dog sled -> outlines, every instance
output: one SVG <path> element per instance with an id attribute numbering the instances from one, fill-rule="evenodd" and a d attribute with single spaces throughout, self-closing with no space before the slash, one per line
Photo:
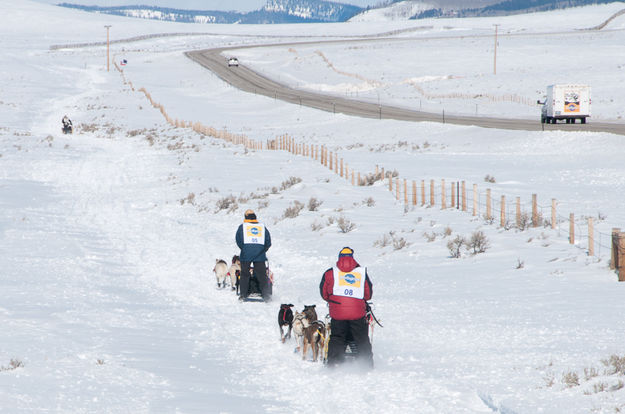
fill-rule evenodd
<path id="1" fill-rule="evenodd" d="M 250 281 L 249 285 L 248 294 L 245 301 L 248 302 L 264 302 L 264 301 L 260 287 L 260 283 L 258 279 L 254 276 L 253 269 L 253 264 L 250 268 Z M 269 296 L 273 294 L 273 285 L 274 275 L 267 264 L 267 280 Z"/>
<path id="2" fill-rule="evenodd" d="M 346 335 L 346 344 L 344 354 L 345 362 L 354 362 L 359 354 L 358 346 L 350 332 Z M 365 317 L 368 324 L 368 333 L 371 344 L 373 345 L 373 336 L 374 328 L 376 324 L 383 327 L 373 313 L 372 303 L 367 302 L 366 305 L 367 312 Z M 327 365 L 328 350 L 329 340 L 331 336 L 331 319 L 328 313 L 325 318 L 326 334 L 327 339 L 324 344 L 322 362 Z"/>

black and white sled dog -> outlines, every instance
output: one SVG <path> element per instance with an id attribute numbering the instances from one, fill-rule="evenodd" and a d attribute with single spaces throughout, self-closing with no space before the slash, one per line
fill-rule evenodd
<path id="1" fill-rule="evenodd" d="M 229 274 L 230 280 L 231 290 L 236 290 L 237 296 L 239 293 L 239 281 L 241 269 L 241 265 L 239 257 L 240 256 L 234 255 L 232 259 L 232 263 L 228 271 L 228 276 Z"/>
<path id="2" fill-rule="evenodd" d="M 292 328 L 294 316 L 291 307 L 295 306 L 292 304 L 281 304 L 278 316 L 278 323 L 280 331 L 281 338 L 281 342 L 285 344 L 285 341 L 291 337 Z M 283 330 L 288 328 L 286 334 Z"/>
<path id="3" fill-rule="evenodd" d="M 218 288 L 225 288 L 225 282 L 228 271 L 228 267 L 227 262 L 221 259 L 216 259 L 216 264 L 213 270 L 215 274 Z"/>

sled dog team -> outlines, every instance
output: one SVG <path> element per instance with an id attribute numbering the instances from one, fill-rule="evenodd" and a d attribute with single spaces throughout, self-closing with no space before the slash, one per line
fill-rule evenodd
<path id="1" fill-rule="evenodd" d="M 314 305 L 305 306 L 302 312 L 292 312 L 293 304 L 281 304 L 278 317 L 281 339 L 283 343 L 294 333 L 296 342 L 296 351 L 301 351 L 303 359 L 306 359 L 309 347 L 312 352 L 313 361 L 318 361 L 320 353 L 329 367 L 335 367 L 344 361 L 348 347 L 357 361 L 366 369 L 373 369 L 373 356 L 369 337 L 370 311 L 368 302 L 371 298 L 373 287 L 366 268 L 360 265 L 353 257 L 354 250 L 349 247 L 343 247 L 339 252 L 337 262 L 323 273 L 319 287 L 320 296 L 329 304 L 329 314 L 324 321 L 319 321 Z M 271 272 L 268 271 L 266 253 L 271 246 L 271 239 L 268 229 L 260 223 L 252 210 L 246 210 L 244 220 L 237 230 L 235 239 L 240 251 L 239 256 L 234 256 L 229 267 L 225 260 L 217 259 L 214 269 L 218 288 L 225 289 L 228 278 L 232 290 L 236 290 L 240 301 L 247 301 L 250 294 L 261 294 L 263 302 L 270 302 L 272 294 Z"/>
<path id="2" fill-rule="evenodd" d="M 293 304 L 281 304 L 278 316 L 278 322 L 282 344 L 291 337 L 291 333 L 294 334 L 296 345 L 295 352 L 301 352 L 303 361 L 306 358 L 310 347 L 314 363 L 319 359 L 320 355 L 323 362 L 327 362 L 327 346 L 329 342 L 330 328 L 329 314 L 324 321 L 318 320 L 317 314 L 315 309 L 316 305 L 305 305 L 302 312 L 296 311 L 294 315 L 292 309 Z"/>
<path id="3" fill-rule="evenodd" d="M 239 256 L 234 255 L 229 266 L 226 261 L 222 259 L 216 259 L 216 263 L 213 271 L 215 274 L 217 283 L 217 287 L 222 289 L 226 287 L 226 281 L 231 286 L 231 290 L 236 290 L 238 295 L 239 286 L 239 282 L 241 267 Z"/>

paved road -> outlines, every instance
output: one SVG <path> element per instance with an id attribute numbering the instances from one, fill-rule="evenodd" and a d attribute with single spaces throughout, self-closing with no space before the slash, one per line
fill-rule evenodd
<path id="1" fill-rule="evenodd" d="M 590 118 L 587 124 L 541 124 L 538 115 L 536 120 L 511 119 L 473 116 L 463 116 L 417 111 L 399 107 L 377 104 L 307 91 L 294 89 L 267 78 L 243 65 L 236 67 L 228 67 L 226 57 L 222 56 L 221 51 L 236 49 L 229 47 L 185 52 L 186 56 L 213 72 L 224 81 L 244 91 L 270 97 L 292 103 L 327 111 L 369 118 L 390 119 L 419 122 L 423 121 L 440 122 L 461 125 L 472 125 L 489 128 L 536 131 L 541 130 L 554 130 L 606 132 L 625 135 L 625 123 L 593 122 Z M 372 41 L 372 39 L 344 40 L 290 43 L 279 45 L 287 47 L 305 44 L 336 43 Z M 276 47 L 275 43 L 255 47 Z"/>

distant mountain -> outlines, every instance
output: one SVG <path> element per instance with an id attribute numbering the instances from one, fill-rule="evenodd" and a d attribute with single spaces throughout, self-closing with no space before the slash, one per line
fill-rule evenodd
<path id="1" fill-rule="evenodd" d="M 197 23 L 215 23 L 230 24 L 234 23 L 253 24 L 298 23 L 327 22 L 344 22 L 364 9 L 356 6 L 319 0 L 269 0 L 265 6 L 259 10 L 245 13 L 233 11 L 222 11 L 188 10 L 139 5 L 133 6 L 115 6 L 111 7 L 87 6 L 68 3 L 62 3 L 58 6 L 78 9 L 86 11 L 131 17 L 169 21 Z"/>
<path id="2" fill-rule="evenodd" d="M 595 4 L 611 3 L 615 0 L 490 0 L 396 0 L 385 3 L 383 7 L 368 9 L 353 17 L 349 21 L 379 21 L 449 17 L 464 17 L 497 16 L 553 10 Z"/>

